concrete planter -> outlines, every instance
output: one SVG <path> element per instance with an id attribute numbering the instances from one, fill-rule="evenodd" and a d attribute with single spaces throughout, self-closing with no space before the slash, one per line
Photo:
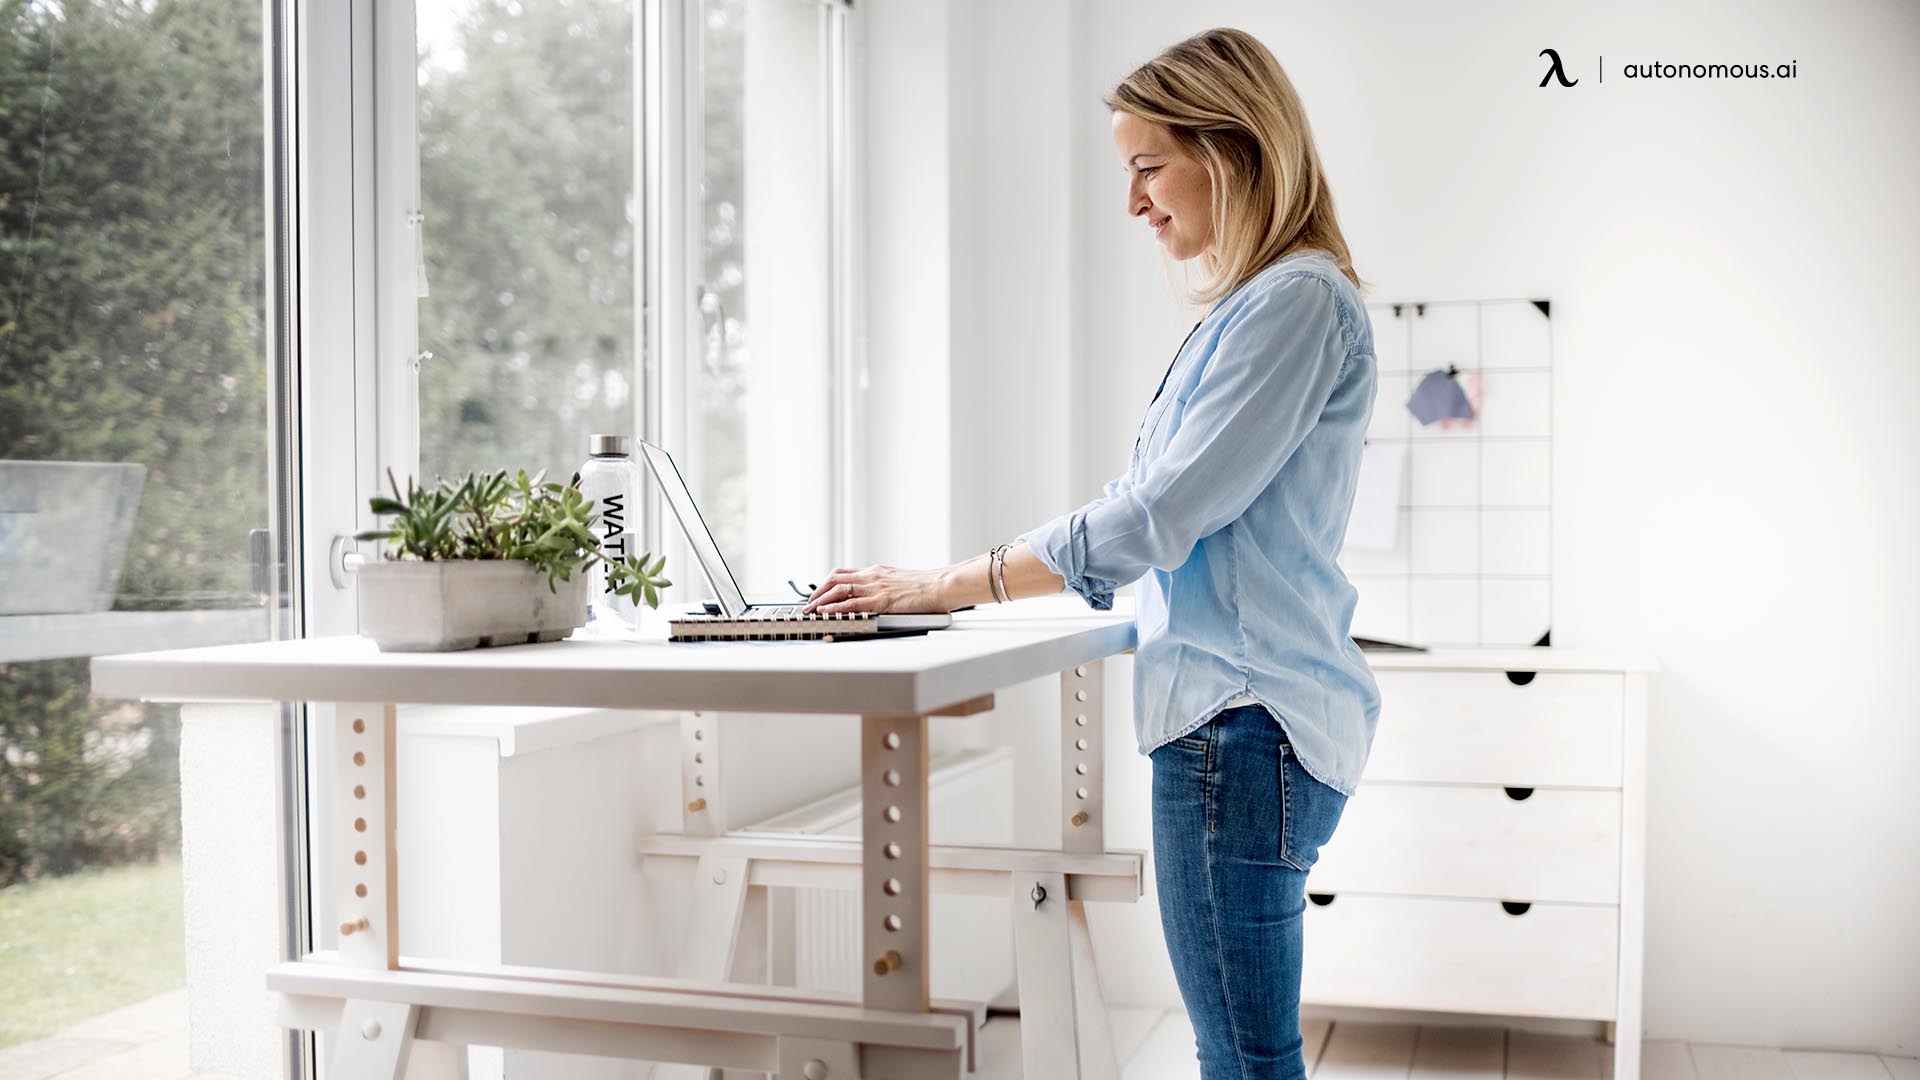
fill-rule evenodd
<path id="1" fill-rule="evenodd" d="M 357 598 L 360 633 L 373 639 L 382 651 L 446 651 L 560 640 L 587 621 L 587 573 L 577 570 L 568 581 L 556 581 L 550 591 L 547 576 L 523 560 L 466 560 L 458 561 L 369 561 L 358 570 Z"/>

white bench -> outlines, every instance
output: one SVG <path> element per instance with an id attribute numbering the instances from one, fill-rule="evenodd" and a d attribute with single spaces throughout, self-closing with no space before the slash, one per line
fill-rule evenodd
<path id="1" fill-rule="evenodd" d="M 926 1013 L 863 1008 L 856 996 L 701 983 L 681 980 L 497 965 L 478 966 L 405 958 L 392 970 L 375 970 L 341 962 L 337 953 L 317 952 L 269 970 L 266 984 L 279 998 L 279 1019 L 284 1026 L 336 1032 L 334 1076 L 403 1076 L 418 1041 L 453 1046 L 481 1045 L 740 1068 L 786 1077 L 831 1078 L 904 1074 L 959 1077 L 971 1068 L 977 1020 L 969 1007 L 937 1002 Z"/>

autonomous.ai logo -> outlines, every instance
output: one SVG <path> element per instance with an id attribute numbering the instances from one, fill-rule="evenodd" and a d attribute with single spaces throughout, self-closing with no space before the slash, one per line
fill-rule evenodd
<path id="1" fill-rule="evenodd" d="M 1551 58 L 1548 70 L 1542 77 L 1539 86 L 1546 87 L 1549 79 L 1556 79 L 1561 87 L 1571 87 L 1577 84 L 1578 79 L 1568 80 L 1564 71 L 1561 58 L 1554 48 L 1545 48 L 1537 55 Z"/>
<path id="2" fill-rule="evenodd" d="M 1772 60 L 1750 61 L 1724 59 L 1705 62 L 1653 62 L 1616 65 L 1616 72 L 1630 82 L 1661 80 L 1721 80 L 1768 81 L 1798 79 L 1798 64 L 1796 58 L 1781 62 Z M 1582 80 L 1568 77 L 1566 62 L 1556 48 L 1543 48 L 1536 55 L 1549 63 L 1537 86 L 1544 89 L 1553 81 L 1563 88 L 1572 88 Z M 1593 61 L 1597 84 L 1604 87 L 1608 71 L 1604 55 L 1594 55 Z M 1584 67 L 1586 59 L 1576 55 L 1575 61 Z"/>

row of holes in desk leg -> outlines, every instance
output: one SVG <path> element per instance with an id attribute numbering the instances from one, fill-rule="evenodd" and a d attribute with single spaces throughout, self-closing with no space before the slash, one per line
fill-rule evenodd
<path id="1" fill-rule="evenodd" d="M 366 766 L 366 755 L 363 749 L 356 748 L 352 757 L 356 772 L 351 793 L 356 805 L 353 826 L 356 833 L 364 834 L 367 830 L 367 821 L 359 812 L 358 804 L 366 799 L 365 777 L 358 772 Z M 354 919 L 343 920 L 339 930 L 344 936 L 369 928 L 370 919 L 363 913 Z M 352 722 L 351 729 L 357 740 L 366 734 L 365 718 L 356 717 Z M 355 867 L 364 867 L 367 863 L 367 852 L 363 847 L 354 852 Z M 369 889 L 363 880 L 354 884 L 354 893 L 357 898 L 365 899 Z"/>
<path id="2" fill-rule="evenodd" d="M 1072 749 L 1069 762 L 1075 777 L 1084 778 L 1089 774 L 1089 762 L 1088 757 L 1091 747 L 1088 729 L 1089 718 L 1083 707 L 1089 699 L 1089 691 L 1083 687 L 1074 691 L 1073 699 L 1081 708 L 1075 711 Z M 1089 819 L 1089 812 L 1083 807 L 1079 807 L 1069 819 L 1070 827 L 1077 828 L 1085 826 Z M 1083 784 L 1076 783 L 1075 796 L 1077 801 L 1084 802 L 1089 798 L 1089 789 Z M 1077 682 L 1085 680 L 1089 674 L 1086 665 L 1077 665 L 1073 671 L 1073 678 Z"/>

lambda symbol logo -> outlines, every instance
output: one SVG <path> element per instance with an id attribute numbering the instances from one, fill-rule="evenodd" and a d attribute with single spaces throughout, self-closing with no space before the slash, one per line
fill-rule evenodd
<path id="1" fill-rule="evenodd" d="M 1577 84 L 1577 79 L 1569 81 L 1564 72 L 1561 59 L 1557 51 L 1551 48 L 1547 48 L 1540 51 L 1539 56 L 1551 57 L 1549 69 L 1543 76 L 1539 84 L 1540 87 L 1545 87 L 1549 79 L 1557 79 L 1561 87 L 1570 87 Z"/>

